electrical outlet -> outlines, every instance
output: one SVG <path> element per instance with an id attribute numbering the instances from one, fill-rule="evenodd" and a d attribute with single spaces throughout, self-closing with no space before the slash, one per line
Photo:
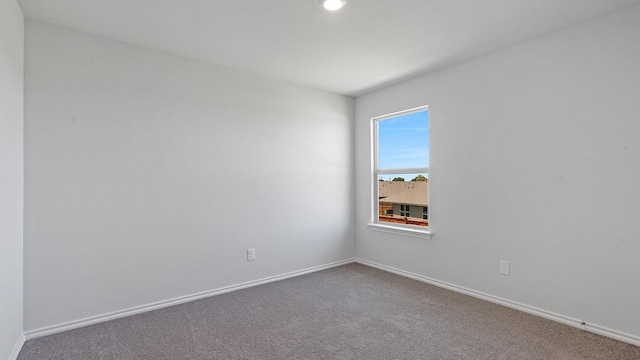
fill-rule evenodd
<path id="1" fill-rule="evenodd" d="M 499 273 L 505 275 L 510 275 L 510 264 L 509 262 L 504 260 L 500 260 L 499 265 Z"/>
<path id="2" fill-rule="evenodd" d="M 252 248 L 247 250 L 247 261 L 250 261 L 255 260 L 255 248 Z"/>

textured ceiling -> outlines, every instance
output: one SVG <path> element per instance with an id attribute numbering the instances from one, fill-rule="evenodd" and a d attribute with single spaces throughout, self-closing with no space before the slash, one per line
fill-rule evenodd
<path id="1" fill-rule="evenodd" d="M 469 59 L 591 18 L 638 4 L 639 0 L 348 0 L 346 7 L 335 13 L 324 11 L 316 0 L 19 0 L 26 17 L 240 70 L 346 95 L 355 96 L 381 86 Z"/>

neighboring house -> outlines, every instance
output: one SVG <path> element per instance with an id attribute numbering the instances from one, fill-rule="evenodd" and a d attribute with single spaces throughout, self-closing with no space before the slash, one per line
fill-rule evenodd
<path id="1" fill-rule="evenodd" d="M 385 222 L 402 223 L 423 226 L 428 226 L 428 182 L 422 181 L 379 181 L 379 220 Z"/>

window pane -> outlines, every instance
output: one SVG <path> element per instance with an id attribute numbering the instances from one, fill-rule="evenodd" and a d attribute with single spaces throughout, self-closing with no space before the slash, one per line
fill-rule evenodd
<path id="1" fill-rule="evenodd" d="M 429 167 L 429 132 L 428 128 L 429 116 L 429 112 L 425 110 L 419 112 L 378 121 L 379 161 L 379 169 L 392 169 Z"/>
<path id="2" fill-rule="evenodd" d="M 419 213 L 419 209 L 427 206 L 427 191 L 428 181 L 384 181 L 378 181 L 378 192 L 379 196 L 378 207 L 378 216 L 380 222 L 414 225 L 428 227 L 428 221 L 423 215 Z M 413 216 L 410 211 L 411 205 L 418 208 L 418 211 L 414 211 Z M 392 177 L 397 177 L 395 173 Z"/>
<path id="3" fill-rule="evenodd" d="M 401 115 L 376 119 L 376 146 L 374 154 L 377 158 L 375 173 L 378 186 L 378 197 L 376 205 L 378 209 L 378 221 L 428 227 L 428 220 L 423 217 L 428 214 L 420 212 L 420 208 L 428 207 L 427 201 L 429 158 L 429 113 L 426 107 L 416 111 L 411 110 Z"/>

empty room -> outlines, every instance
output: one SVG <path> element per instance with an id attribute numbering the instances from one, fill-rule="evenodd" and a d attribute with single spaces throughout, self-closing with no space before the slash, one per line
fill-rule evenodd
<path id="1" fill-rule="evenodd" d="M 86 359 L 640 359 L 640 0 L 0 0 L 0 360 Z"/>

